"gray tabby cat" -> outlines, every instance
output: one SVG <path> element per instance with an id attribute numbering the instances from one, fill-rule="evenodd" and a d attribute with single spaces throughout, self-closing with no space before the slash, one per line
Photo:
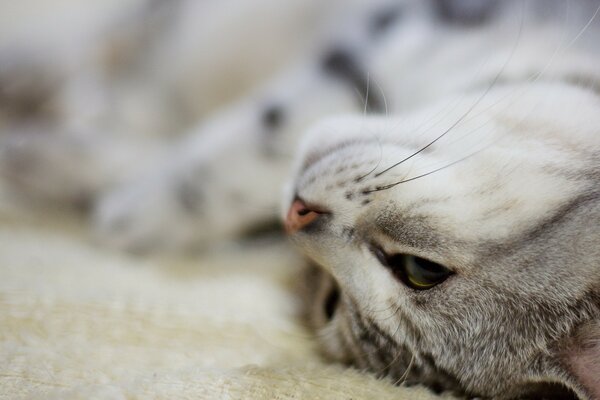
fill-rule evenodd
<path id="1" fill-rule="evenodd" d="M 321 268 L 311 275 L 310 317 L 327 356 L 389 377 L 397 384 L 424 384 L 438 392 L 451 391 L 464 396 L 503 399 L 526 398 L 565 398 L 600 399 L 600 35 L 594 19 L 600 6 L 597 2 L 534 2 L 536 22 L 521 18 L 533 9 L 525 8 L 514 14 L 516 41 L 494 74 L 486 75 L 485 60 L 493 58 L 503 44 L 492 40 L 485 41 L 478 71 L 457 59 L 465 44 L 482 36 L 460 39 L 461 47 L 453 47 L 451 38 L 439 38 L 438 47 L 429 48 L 423 59 L 448 59 L 446 65 L 422 63 L 423 77 L 416 67 L 410 95 L 437 90 L 439 100 L 397 117 L 339 117 L 318 124 L 304 140 L 284 203 L 286 228 L 294 243 Z M 555 55 L 541 60 L 534 53 L 549 43 L 556 48 Z M 556 19 L 548 26 L 542 8 Z M 453 86 L 458 90 L 439 90 Z"/>

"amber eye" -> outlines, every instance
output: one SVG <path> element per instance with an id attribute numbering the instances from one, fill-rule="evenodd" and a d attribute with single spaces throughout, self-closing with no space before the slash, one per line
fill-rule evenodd
<path id="1" fill-rule="evenodd" d="M 446 280 L 453 272 L 442 265 L 420 257 L 404 254 L 397 254 L 387 255 L 379 247 L 372 247 L 374 254 L 383 265 L 391 270 L 396 277 L 409 287 L 416 290 L 425 290 L 430 289 Z"/>

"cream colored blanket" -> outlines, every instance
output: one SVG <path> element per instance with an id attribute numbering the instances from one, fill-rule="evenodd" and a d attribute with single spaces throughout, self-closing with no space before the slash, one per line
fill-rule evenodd
<path id="1" fill-rule="evenodd" d="M 365 373 L 320 361 L 309 332 L 300 324 L 292 288 L 300 263 L 284 244 L 267 243 L 217 249 L 211 254 L 191 260 L 141 260 L 111 252 L 94 245 L 82 223 L 60 214 L 36 215 L 8 204 L 0 199 L 0 399 L 356 399 L 434 399 L 426 390 L 400 388 Z"/>

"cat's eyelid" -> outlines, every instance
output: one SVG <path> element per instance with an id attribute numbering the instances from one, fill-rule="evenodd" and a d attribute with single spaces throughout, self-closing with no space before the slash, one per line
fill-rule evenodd
<path id="1" fill-rule="evenodd" d="M 416 294 L 430 292 L 442 289 L 447 286 L 447 282 L 451 280 L 457 274 L 455 270 L 447 266 L 443 263 L 439 263 L 428 256 L 423 257 L 407 252 L 388 252 L 381 246 L 374 241 L 368 243 L 368 250 L 384 268 L 390 271 L 399 284 L 409 289 Z M 444 272 L 440 275 L 440 279 L 434 282 L 427 283 L 423 283 L 411 278 L 406 265 L 407 257 L 414 257 L 426 260 L 438 265 Z M 401 257 L 403 265 L 399 267 L 393 260 L 397 257 Z"/>
<path id="2" fill-rule="evenodd" d="M 438 256 L 423 252 L 422 249 L 418 249 L 410 248 L 404 245 L 398 246 L 394 241 L 371 239 L 367 244 L 367 250 L 383 264 L 381 265 L 386 265 L 388 259 L 395 255 L 399 255 L 410 256 L 424 259 L 440 265 L 449 270 L 451 274 L 458 274 L 460 271 L 452 265 Z M 390 242 L 394 244 L 382 244 L 385 242 Z"/>

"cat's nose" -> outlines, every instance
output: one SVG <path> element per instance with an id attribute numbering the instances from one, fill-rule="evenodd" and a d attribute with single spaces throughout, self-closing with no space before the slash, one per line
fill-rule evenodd
<path id="1" fill-rule="evenodd" d="M 320 215 L 326 213 L 313 207 L 309 207 L 302 199 L 295 199 L 289 208 L 285 222 L 285 229 L 288 234 L 292 234 L 308 225 L 319 217 Z"/>

